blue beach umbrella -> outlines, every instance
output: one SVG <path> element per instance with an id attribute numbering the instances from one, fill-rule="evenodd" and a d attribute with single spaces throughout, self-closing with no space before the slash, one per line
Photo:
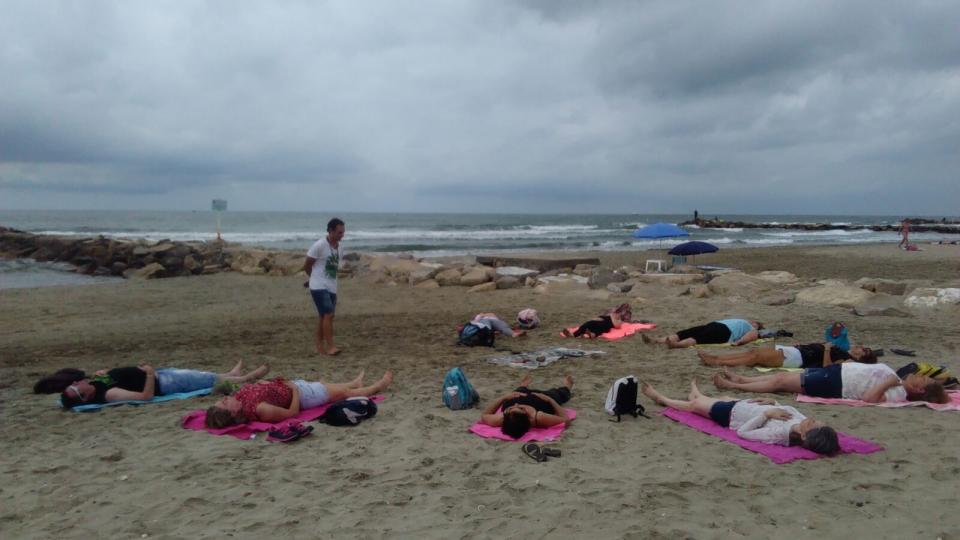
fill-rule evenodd
<path id="1" fill-rule="evenodd" d="M 671 255 L 684 256 L 718 252 L 719 248 L 712 244 L 700 241 L 690 241 L 674 246 L 668 253 Z"/>

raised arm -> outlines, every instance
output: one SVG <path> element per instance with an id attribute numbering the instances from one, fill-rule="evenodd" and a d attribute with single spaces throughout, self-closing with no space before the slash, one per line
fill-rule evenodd
<path id="1" fill-rule="evenodd" d="M 826 367 L 832 364 L 831 351 L 832 345 L 829 343 L 824 343 L 824 351 L 822 363 L 822 367 Z"/>
<path id="2" fill-rule="evenodd" d="M 542 413 L 538 414 L 536 423 L 538 427 L 549 427 L 563 423 L 568 425 L 574 420 L 567 415 L 564 408 L 548 395 L 541 393 L 532 394 L 542 399 L 552 406 L 554 410 L 553 414 L 547 413 Z"/>
<path id="3" fill-rule="evenodd" d="M 901 380 L 895 375 L 891 375 L 882 382 L 867 390 L 861 398 L 863 401 L 871 403 L 879 403 L 885 401 L 885 392 L 889 389 L 898 386 L 902 384 Z"/>

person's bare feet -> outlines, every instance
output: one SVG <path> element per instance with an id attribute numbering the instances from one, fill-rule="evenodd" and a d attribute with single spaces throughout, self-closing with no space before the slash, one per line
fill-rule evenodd
<path id="1" fill-rule="evenodd" d="M 749 382 L 747 378 L 737 374 L 731 371 L 728 367 L 724 367 L 723 370 L 724 377 L 731 381 L 739 383 Z"/>
<path id="2" fill-rule="evenodd" d="M 347 384 L 352 388 L 357 388 L 363 386 L 363 379 L 365 374 L 365 370 L 361 370 L 361 371 L 356 378 L 352 380 Z"/>
<path id="3" fill-rule="evenodd" d="M 695 377 L 691 380 L 690 387 L 689 400 L 692 401 L 698 398 L 704 396 L 699 389 L 697 380 Z"/>
<path id="4" fill-rule="evenodd" d="M 529 387 L 532 382 L 532 379 L 531 375 L 527 374 L 521 379 L 519 386 L 524 387 Z"/>
<path id="5" fill-rule="evenodd" d="M 335 356 L 341 353 L 341 350 L 336 347 L 332 347 L 328 349 L 327 349 L 325 353 L 326 354 L 331 356 Z"/>
<path id="6" fill-rule="evenodd" d="M 730 381 L 724 377 L 722 373 L 716 373 L 713 377 L 713 382 L 716 387 L 720 389 L 728 389 L 732 388 Z"/>
<path id="7" fill-rule="evenodd" d="M 246 376 L 246 379 L 251 381 L 253 380 L 257 380 L 265 376 L 269 373 L 270 369 L 268 364 L 263 364 L 251 372 Z"/>
<path id="8" fill-rule="evenodd" d="M 649 336 L 647 334 L 641 333 L 641 338 L 644 344 L 650 345 L 654 344 L 654 340 Z"/>
<path id="9" fill-rule="evenodd" d="M 571 374 L 567 373 L 568 374 L 565 374 L 563 379 L 564 385 L 567 388 L 572 390 L 575 381 Z"/>
<path id="10" fill-rule="evenodd" d="M 315 352 L 320 355 L 326 355 L 326 351 L 324 347 L 320 344 L 318 343 L 319 344 L 315 344 Z"/>
<path id="11" fill-rule="evenodd" d="M 228 375 L 239 376 L 243 375 L 242 366 L 243 368 L 243 361 L 239 360 L 235 366 L 227 373 Z"/>
<path id="12" fill-rule="evenodd" d="M 651 399 L 656 403 L 662 406 L 666 406 L 664 401 L 664 397 L 648 383 L 644 382 L 641 385 L 641 392 L 646 396 Z"/>
<path id="13" fill-rule="evenodd" d="M 379 392 L 384 390 L 392 384 L 393 380 L 393 374 L 391 370 L 387 370 L 383 376 L 375 385 L 374 391 Z"/>
<path id="14" fill-rule="evenodd" d="M 697 354 L 701 361 L 706 365 L 715 365 L 716 361 L 716 357 L 702 350 L 697 350 Z"/>

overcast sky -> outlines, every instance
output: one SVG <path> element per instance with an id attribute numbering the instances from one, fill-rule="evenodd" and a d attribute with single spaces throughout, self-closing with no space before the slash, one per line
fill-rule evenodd
<path id="1" fill-rule="evenodd" d="M 932 215 L 960 215 L 960 1 L 641 2 L 637 1 L 350 1 L 216 2 L 0 0 L 0 208 L 208 209 L 212 197 L 228 198 L 231 210 L 625 212 L 782 213 Z"/>

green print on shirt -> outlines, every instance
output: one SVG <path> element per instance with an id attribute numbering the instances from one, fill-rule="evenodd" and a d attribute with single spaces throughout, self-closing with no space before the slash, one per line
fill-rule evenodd
<path id="1" fill-rule="evenodd" d="M 336 279 L 338 271 L 339 263 L 339 255 L 336 251 L 327 258 L 325 262 L 324 269 L 326 276 L 331 279 Z"/>

